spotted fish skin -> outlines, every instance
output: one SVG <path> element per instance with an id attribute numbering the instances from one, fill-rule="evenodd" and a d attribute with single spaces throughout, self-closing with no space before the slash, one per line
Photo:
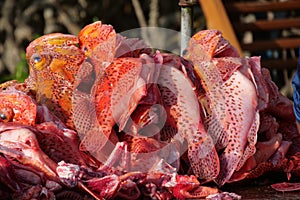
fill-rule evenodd
<path id="1" fill-rule="evenodd" d="M 91 59 L 95 69 L 96 76 L 98 76 L 115 58 L 126 57 L 130 57 L 139 58 L 141 54 L 150 54 L 151 50 L 142 40 L 135 38 L 127 38 L 117 34 L 112 25 L 103 24 L 100 20 L 84 27 L 78 34 L 79 44 L 81 49 L 85 54 L 85 55 Z"/>
<path id="2" fill-rule="evenodd" d="M 222 169 L 218 177 L 215 181 L 220 185 L 222 185 L 228 181 L 235 170 L 239 170 L 243 166 L 247 159 L 253 155 L 256 150 L 255 146 L 257 139 L 257 133 L 259 125 L 259 114 L 257 108 L 258 101 L 255 88 L 252 82 L 240 72 L 236 71 L 225 83 L 226 103 L 227 107 L 226 111 L 229 117 L 226 121 L 227 125 L 227 129 L 228 141 L 227 146 L 224 152 L 220 157 L 220 161 Z"/>
<path id="3" fill-rule="evenodd" d="M 141 58 L 117 58 L 111 63 L 97 79 L 91 94 L 95 110 L 96 122 L 84 137 L 81 143 L 82 148 L 94 153 L 100 157 L 104 146 L 109 143 L 110 138 L 113 127 L 116 123 L 119 127 L 119 130 L 122 131 L 131 115 L 136 108 L 141 99 L 147 95 L 147 84 L 152 83 L 151 77 L 156 73 L 156 69 L 154 59 L 147 55 L 141 55 Z M 146 64 L 148 59 L 151 60 L 153 64 Z M 87 112 L 82 114 L 84 116 L 91 114 Z"/>
<path id="4" fill-rule="evenodd" d="M 149 64 L 147 60 L 155 64 L 154 59 L 147 55 L 143 54 L 132 57 L 126 57 L 127 52 L 122 48 L 131 44 L 130 51 L 136 50 L 134 48 L 142 49 L 145 45 L 137 40 L 129 40 L 117 34 L 111 25 L 103 24 L 99 21 L 83 27 L 78 36 L 80 47 L 89 61 L 91 68 L 84 68 L 80 71 L 79 80 L 84 80 L 84 77 L 89 77 L 89 73 L 95 73 L 95 81 L 90 91 L 84 91 L 83 93 L 76 88 L 74 91 L 76 95 L 73 99 L 73 105 L 75 109 L 76 119 L 76 128 L 85 134 L 81 143 L 81 149 L 88 150 L 97 154 L 101 157 L 101 151 L 106 144 L 109 144 L 108 140 L 111 140 L 113 126 L 117 124 L 119 127 L 119 132 L 123 130 L 128 120 L 140 101 L 147 93 L 147 84 L 153 82 L 153 77 L 158 73 L 154 65 Z M 114 141 L 118 141 L 115 136 Z M 75 84 L 79 85 L 83 82 Z"/>
<path id="5" fill-rule="evenodd" d="M 226 119 L 226 108 L 224 87 L 224 83 L 222 75 L 219 71 L 217 67 L 212 60 L 212 55 L 218 43 L 218 39 L 210 38 L 209 41 L 214 41 L 208 44 L 213 45 L 209 47 L 212 49 L 206 49 L 206 46 L 203 47 L 202 43 L 207 41 L 202 41 L 203 37 L 200 33 L 194 35 L 191 40 L 187 50 L 188 54 L 184 57 L 192 62 L 194 66 L 194 70 L 201 80 L 202 86 L 205 92 L 205 95 L 200 97 L 200 101 L 207 112 L 206 125 L 207 132 L 213 137 L 217 151 L 225 147 L 228 139 L 227 137 L 226 130 L 224 126 Z M 202 36 L 198 39 L 198 34 Z M 211 33 L 205 32 L 209 35 Z M 197 40 L 201 38 L 200 42 Z M 214 33 L 211 34 L 215 35 Z"/>
<path id="6" fill-rule="evenodd" d="M 74 80 L 75 82 L 77 72 L 85 59 L 85 55 L 78 47 L 78 40 L 76 36 L 65 34 L 55 33 L 53 34 L 45 35 L 37 39 L 30 43 L 26 50 L 26 58 L 29 64 L 30 70 L 30 76 L 24 81 L 27 85 L 36 95 L 37 103 L 44 104 L 70 128 L 74 129 L 72 102 L 72 95 Z"/>
<path id="7" fill-rule="evenodd" d="M 218 157 L 212 138 L 207 133 L 203 126 L 200 116 L 200 109 L 198 100 L 193 89 L 193 86 L 181 71 L 171 66 L 163 66 L 161 69 L 160 76 L 158 82 L 161 93 L 167 114 L 167 125 L 175 128 L 178 132 L 172 137 L 180 142 L 185 138 L 188 144 L 188 157 L 194 172 L 197 176 L 208 181 L 213 179 L 218 175 L 220 167 Z"/>
<path id="8" fill-rule="evenodd" d="M 35 100 L 34 100 L 29 96 L 23 92 L 19 91 L 12 87 L 11 87 L 0 92 L 0 122 L 15 122 L 26 125 L 33 125 L 36 123 L 37 111 L 37 105 Z"/>
<path id="9" fill-rule="evenodd" d="M 84 27 L 79 33 L 78 36 L 79 44 L 81 49 L 84 53 L 86 57 L 90 58 L 93 66 L 96 77 L 101 75 L 103 71 L 114 59 L 116 52 L 117 45 L 116 43 L 117 37 L 116 33 L 114 29 L 111 25 L 102 24 L 100 20 Z M 92 71 L 88 71 L 83 74 L 93 73 Z M 85 70 L 85 68 L 82 69 Z"/>
<path id="10" fill-rule="evenodd" d="M 214 138 L 217 150 L 225 149 L 220 156 L 220 173 L 214 181 L 221 185 L 228 182 L 234 171 L 239 169 L 243 166 L 247 159 L 255 153 L 255 147 L 257 136 L 256 134 L 259 126 L 259 116 L 257 106 L 258 105 L 257 90 L 255 82 L 248 60 L 241 58 L 228 46 L 229 42 L 224 42 L 219 33 L 215 31 L 206 30 L 196 34 L 192 39 L 185 58 L 192 61 L 196 72 L 201 79 L 202 85 L 205 91 L 205 98 L 204 100 L 207 113 L 207 117 L 206 128 L 209 134 Z M 234 52 L 231 58 L 221 56 L 230 56 L 230 52 Z"/>

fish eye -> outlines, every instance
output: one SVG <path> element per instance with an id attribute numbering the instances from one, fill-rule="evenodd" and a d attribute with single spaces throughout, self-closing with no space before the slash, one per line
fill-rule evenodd
<path id="1" fill-rule="evenodd" d="M 84 52 L 88 51 L 88 49 L 85 45 L 83 49 Z"/>
<path id="2" fill-rule="evenodd" d="M 13 120 L 14 114 L 13 110 L 10 108 L 1 108 L 0 111 L 0 122 L 9 122 Z"/>
<path id="3" fill-rule="evenodd" d="M 183 57 L 184 56 L 187 55 L 188 52 L 185 48 L 182 52 Z"/>
<path id="4" fill-rule="evenodd" d="M 38 63 L 42 61 L 42 57 L 38 54 L 36 53 L 32 55 L 31 59 L 32 59 L 34 63 Z"/>
<path id="5" fill-rule="evenodd" d="M 8 118 L 7 117 L 5 114 L 1 113 L 0 114 L 0 119 L 4 121 Z"/>

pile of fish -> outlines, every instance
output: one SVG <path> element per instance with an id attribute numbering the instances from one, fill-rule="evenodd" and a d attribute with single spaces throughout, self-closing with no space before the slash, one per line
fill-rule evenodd
<path id="1" fill-rule="evenodd" d="M 26 50 L 26 56 L 30 69 L 30 74 L 24 83 L 9 81 L 0 85 L 0 199 L 132 199 L 146 198 L 157 199 L 175 199 L 196 198 L 219 199 L 241 199 L 239 195 L 218 190 L 224 184 L 258 177 L 269 171 L 277 171 L 287 174 L 287 181 L 292 177 L 299 177 L 300 138 L 296 128 L 292 101 L 280 94 L 267 69 L 261 68 L 259 57 L 241 57 L 218 30 L 204 30 L 197 33 L 192 37 L 183 57 L 177 55 L 161 52 L 148 46 L 141 40 L 134 38 L 128 38 L 116 33 L 112 26 L 103 24 L 99 21 L 83 27 L 78 36 L 56 33 L 42 36 L 30 43 Z M 300 189 L 299 183 L 279 183 L 272 186 L 281 191 Z"/>

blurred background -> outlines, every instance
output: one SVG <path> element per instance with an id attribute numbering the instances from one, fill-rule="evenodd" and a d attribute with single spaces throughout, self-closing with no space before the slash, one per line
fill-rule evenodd
<path id="1" fill-rule="evenodd" d="M 0 0 L 0 82 L 12 79 L 16 79 L 22 81 L 27 77 L 28 69 L 25 57 L 25 52 L 26 48 L 31 41 L 42 35 L 55 32 L 68 33 L 77 35 L 81 28 L 95 21 L 100 20 L 104 23 L 113 25 L 117 32 L 125 31 L 143 26 L 157 26 L 179 31 L 180 29 L 180 8 L 177 1 L 141 0 L 118 0 L 114 1 L 108 0 L 34 0 Z M 200 6 L 195 7 L 195 26 L 198 30 L 204 27 Z M 176 37 L 174 40 L 167 40 L 164 42 L 180 42 Z"/>
<path id="2" fill-rule="evenodd" d="M 0 82 L 12 79 L 23 81 L 28 75 L 28 68 L 25 57 L 25 52 L 26 48 L 31 41 L 42 35 L 55 32 L 68 33 L 77 35 L 81 28 L 95 21 L 100 20 L 104 23 L 113 25 L 115 29 L 118 33 L 132 29 L 147 26 L 155 26 L 180 31 L 180 14 L 181 8 L 178 4 L 180 0 L 113 0 L 100 0 L 96 1 L 92 0 L 0 0 Z M 267 21 L 289 15 L 293 12 L 286 13 L 279 12 L 251 13 L 244 12 L 238 16 L 233 14 L 238 9 L 228 7 L 228 3 L 237 2 L 267 2 L 267 0 L 250 0 L 219 0 L 225 5 L 232 24 L 235 25 L 234 20 L 252 25 L 257 21 L 262 19 Z M 251 43 L 256 39 L 267 40 L 272 37 L 285 35 L 285 37 L 292 37 L 296 34 L 300 38 L 300 33 L 299 29 L 286 29 L 284 31 L 273 31 L 271 36 L 244 30 L 234 27 L 239 41 L 247 44 Z M 296 68 L 296 66 L 289 66 L 287 70 L 272 69 L 271 72 L 273 79 L 281 90 L 285 96 L 291 97 L 292 92 L 291 87 L 291 79 Z M 194 6 L 193 27 L 194 33 L 200 30 L 207 28 L 207 21 L 203 12 L 204 6 L 198 3 Z M 269 50 L 262 52 L 244 52 L 247 56 L 255 55 L 262 56 L 262 59 L 270 57 L 277 59 L 283 54 L 278 51 Z M 156 35 L 155 40 L 162 41 L 167 47 L 173 43 L 180 44 L 180 39 L 177 34 L 172 38 Z M 298 55 L 298 49 L 287 50 L 287 55 L 295 60 Z M 212 15 L 212 20 L 217 19 Z M 175 52 L 179 52 L 179 48 Z"/>

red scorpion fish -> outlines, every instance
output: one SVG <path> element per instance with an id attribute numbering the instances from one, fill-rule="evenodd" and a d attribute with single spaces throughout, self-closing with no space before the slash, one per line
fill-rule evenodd
<path id="1" fill-rule="evenodd" d="M 220 155 L 220 162 L 221 166 L 220 173 L 215 181 L 220 185 L 222 185 L 229 180 L 233 173 L 241 167 L 249 157 L 255 153 L 255 147 L 257 136 L 257 132 L 259 125 L 259 115 L 257 107 L 258 102 L 255 83 L 249 66 L 237 57 L 235 62 L 225 57 L 218 59 L 213 59 L 228 52 L 235 52 L 234 50 L 218 31 L 201 31 L 192 37 L 187 52 L 186 59 L 190 60 L 194 63 L 195 70 L 201 79 L 202 85 L 205 91 L 205 103 L 208 114 L 207 115 L 208 125 L 207 123 L 208 132 L 215 138 L 217 150 L 225 148 L 224 152 Z M 228 78 L 224 80 L 225 74 Z M 219 61 L 223 65 L 218 65 Z M 235 64 L 241 62 L 242 65 Z M 233 53 L 233 57 L 237 54 Z M 222 66 L 221 71 L 219 68 Z"/>

